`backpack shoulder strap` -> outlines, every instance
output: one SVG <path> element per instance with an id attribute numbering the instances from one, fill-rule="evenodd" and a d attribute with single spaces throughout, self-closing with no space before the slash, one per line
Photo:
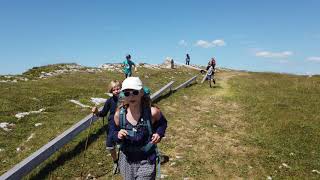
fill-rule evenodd
<path id="1" fill-rule="evenodd" d="M 152 120 L 151 107 L 149 108 L 145 108 L 143 111 L 143 118 L 146 122 L 147 124 L 148 134 L 149 132 L 149 137 L 153 136 L 152 135 L 152 127 L 151 123 L 152 125 Z"/>
<path id="2" fill-rule="evenodd" d="M 123 105 L 120 109 L 119 120 L 120 129 L 125 129 L 126 114 L 126 109 Z"/>

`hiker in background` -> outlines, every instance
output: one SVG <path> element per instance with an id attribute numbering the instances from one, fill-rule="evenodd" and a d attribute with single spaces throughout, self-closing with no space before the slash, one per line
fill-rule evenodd
<path id="1" fill-rule="evenodd" d="M 210 67 L 209 65 L 207 69 L 208 69 L 206 80 L 207 79 L 208 80 L 210 88 L 212 87 L 211 82 L 212 80 L 215 85 L 215 81 L 213 77 L 214 75 L 214 69 L 212 65 L 210 65 Z"/>
<path id="2" fill-rule="evenodd" d="M 120 145 L 119 160 L 120 173 L 125 180 L 138 179 L 155 179 L 156 173 L 156 164 L 160 165 L 158 150 L 156 144 L 160 142 L 162 137 L 164 137 L 167 126 L 167 121 L 161 112 L 159 108 L 151 106 L 150 91 L 146 88 L 144 88 L 141 80 L 137 77 L 129 77 L 123 81 L 120 95 L 119 106 L 114 117 L 116 128 L 114 131 L 114 137 Z"/>
<path id="3" fill-rule="evenodd" d="M 213 68 L 214 69 L 215 69 L 216 63 L 216 61 L 214 57 L 213 56 L 209 62 L 210 64 Z"/>
<path id="4" fill-rule="evenodd" d="M 113 137 L 112 129 L 113 131 L 114 129 L 114 116 L 117 106 L 118 102 L 118 98 L 121 88 L 121 83 L 118 81 L 111 81 L 108 89 L 110 94 L 111 92 L 113 96 L 108 99 L 105 103 L 103 109 L 99 112 L 97 107 L 92 107 L 92 111 L 96 116 L 101 117 L 105 117 L 110 111 L 108 118 L 108 123 L 106 143 L 106 149 L 110 152 L 113 162 L 113 174 L 117 174 L 117 167 L 118 159 L 115 146 L 116 146 L 116 143 Z"/>
<path id="5" fill-rule="evenodd" d="M 171 69 L 174 69 L 174 60 L 172 58 L 170 62 L 171 66 Z"/>
<path id="6" fill-rule="evenodd" d="M 186 65 L 189 65 L 190 61 L 190 57 L 189 54 L 186 54 Z"/>
<path id="7" fill-rule="evenodd" d="M 136 66 L 134 62 L 132 61 L 131 60 L 131 56 L 129 53 L 126 57 L 126 59 L 123 63 L 123 70 L 125 74 L 125 78 L 130 77 L 132 74 L 132 66 L 134 66 L 135 67 L 135 71 L 137 70 L 136 67 Z"/>

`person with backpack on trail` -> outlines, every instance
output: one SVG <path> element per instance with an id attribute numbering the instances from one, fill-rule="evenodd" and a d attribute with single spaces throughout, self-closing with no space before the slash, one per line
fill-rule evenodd
<path id="1" fill-rule="evenodd" d="M 213 66 L 208 66 L 208 70 L 206 79 L 208 80 L 210 88 L 212 87 L 211 83 L 211 79 L 215 85 L 215 79 L 213 78 L 214 74 L 214 70 Z"/>
<path id="2" fill-rule="evenodd" d="M 125 78 L 130 77 L 132 74 L 132 66 L 134 66 L 135 67 L 135 71 L 136 71 L 136 66 L 134 62 L 132 61 L 131 60 L 131 56 L 129 53 L 126 57 L 126 60 L 124 61 L 122 67 L 123 65 L 123 71 L 125 75 Z"/>
<path id="3" fill-rule="evenodd" d="M 161 112 L 159 108 L 151 106 L 150 90 L 144 87 L 141 80 L 137 77 L 129 77 L 123 81 L 120 95 L 119 106 L 114 117 L 115 124 L 114 137 L 120 145 L 119 162 L 120 173 L 125 180 L 138 179 L 155 179 L 156 175 L 156 169 L 160 170 L 160 157 L 157 145 L 161 140 L 164 137 L 167 126 L 167 120 Z M 156 168 L 156 164 L 158 164 L 158 168 Z"/>
<path id="4" fill-rule="evenodd" d="M 190 61 L 190 57 L 189 54 L 186 54 L 186 65 L 189 65 Z"/>
<path id="5" fill-rule="evenodd" d="M 110 111 L 108 118 L 108 123 L 106 143 L 106 149 L 110 152 L 113 162 L 113 174 L 117 174 L 118 160 L 116 149 L 116 143 L 114 139 L 113 138 L 113 134 L 112 130 L 114 129 L 114 114 L 115 114 L 118 103 L 119 95 L 121 88 L 121 83 L 118 81 L 111 81 L 108 89 L 110 94 L 111 93 L 112 93 L 112 97 L 111 97 L 106 101 L 102 110 L 100 111 L 99 112 L 97 107 L 92 107 L 92 111 L 96 116 L 101 117 L 105 117 Z"/>
<path id="6" fill-rule="evenodd" d="M 214 78 L 215 70 L 216 62 L 215 58 L 212 57 L 210 61 L 209 60 L 208 65 L 206 69 L 208 72 L 207 71 L 207 75 L 206 79 L 209 81 L 210 87 L 212 87 L 211 84 L 211 79 L 215 85 L 215 83 L 216 83 Z"/>

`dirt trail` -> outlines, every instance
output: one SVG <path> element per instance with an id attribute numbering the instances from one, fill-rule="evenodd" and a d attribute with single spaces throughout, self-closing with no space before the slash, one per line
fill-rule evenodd
<path id="1" fill-rule="evenodd" d="M 224 90 L 221 90 L 216 93 L 215 96 L 222 96 L 227 94 L 230 88 L 230 85 L 227 83 L 230 78 L 238 76 L 242 76 L 244 77 L 249 74 L 245 73 L 247 72 L 231 71 L 222 71 L 224 72 L 220 72 L 217 76 L 217 80 L 221 87 L 223 87 Z"/>
<path id="2" fill-rule="evenodd" d="M 174 147 L 167 152 L 172 155 L 169 166 L 165 166 L 162 171 L 166 174 L 171 174 L 175 177 L 185 176 L 192 179 L 232 178 L 239 179 L 241 177 L 252 177 L 252 175 L 257 173 L 252 167 L 247 157 L 257 153 L 257 150 L 242 143 L 242 139 L 246 137 L 245 129 L 247 125 L 243 120 L 243 111 L 240 105 L 236 103 L 229 98 L 231 95 L 228 80 L 233 77 L 240 76 L 244 77 L 248 74 L 244 72 L 228 71 L 217 72 L 216 82 L 215 88 L 209 88 L 207 83 L 201 84 L 191 87 L 189 91 L 195 91 L 182 96 L 187 100 L 183 102 L 184 107 L 188 107 L 188 112 L 184 114 L 176 114 L 175 117 L 174 127 L 170 127 L 168 131 L 168 135 L 165 146 Z M 177 106 L 178 102 L 168 106 L 168 111 L 174 110 L 178 112 L 185 112 L 185 108 Z M 244 176 L 242 172 L 246 172 Z"/>

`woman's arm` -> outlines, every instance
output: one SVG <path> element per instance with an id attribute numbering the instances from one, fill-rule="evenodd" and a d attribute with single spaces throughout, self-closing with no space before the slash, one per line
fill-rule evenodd
<path id="1" fill-rule="evenodd" d="M 155 132 L 152 137 L 152 142 L 155 143 L 156 143 L 160 142 L 161 138 L 165 136 L 165 132 L 167 127 L 167 121 L 166 119 L 159 109 L 155 107 L 153 107 L 151 108 L 152 118 L 152 124 L 154 132 Z"/>
<path id="2" fill-rule="evenodd" d="M 116 126 L 119 127 L 119 110 L 116 110 L 115 114 L 114 115 L 114 121 Z"/>
<path id="3" fill-rule="evenodd" d="M 112 131 L 111 131 L 113 135 L 114 140 L 119 143 L 123 139 L 124 139 L 127 135 L 128 134 L 126 130 L 122 129 L 121 130 L 119 124 L 120 120 L 120 112 L 118 109 L 115 113 L 114 118 L 114 125 Z"/>
<path id="4" fill-rule="evenodd" d="M 106 102 L 102 110 L 95 114 L 99 117 L 105 117 L 108 113 L 111 107 L 111 98 L 109 98 Z"/>
<path id="5" fill-rule="evenodd" d="M 113 135 L 113 137 L 116 142 L 120 142 L 121 141 L 118 137 L 118 134 L 120 130 L 119 123 L 119 113 L 118 109 L 115 113 L 114 117 L 113 121 L 114 119 L 114 125 L 112 130 L 111 131 Z"/>

